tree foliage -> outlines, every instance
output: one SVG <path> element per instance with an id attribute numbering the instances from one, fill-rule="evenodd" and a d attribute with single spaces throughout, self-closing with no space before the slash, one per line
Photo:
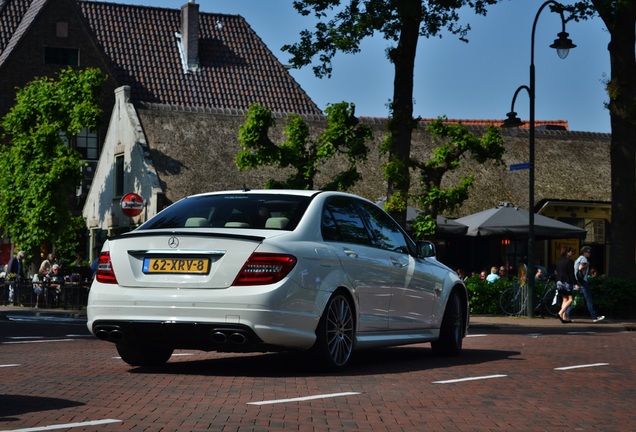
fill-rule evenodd
<path id="1" fill-rule="evenodd" d="M 97 69 L 88 69 L 81 71 L 66 69 L 59 73 L 57 79 L 41 77 L 35 79 L 17 92 L 15 104 L 3 120 L 3 136 L 9 139 L 10 145 L 0 147 L 0 224 L 9 234 L 14 242 L 28 254 L 43 244 L 59 242 L 68 237 L 67 228 L 77 224 L 70 212 L 70 197 L 82 180 L 81 169 L 83 165 L 80 154 L 65 143 L 64 137 L 71 139 L 84 128 L 96 129 L 102 111 L 98 105 L 101 85 L 106 77 Z"/>
<path id="2" fill-rule="evenodd" d="M 571 18 L 575 20 L 593 18 L 598 16 L 603 20 L 611 37 L 608 47 L 611 69 L 610 78 L 607 82 L 608 103 L 612 132 L 610 148 L 611 168 L 612 225 L 611 236 L 612 258 L 609 262 L 608 272 L 614 277 L 629 279 L 636 279 L 636 226 L 633 221 L 636 213 L 636 195 L 634 191 L 636 180 L 636 107 L 636 58 L 635 50 L 636 42 L 636 2 L 632 0 L 580 0 L 564 8 L 572 13 Z"/>
<path id="3" fill-rule="evenodd" d="M 480 165 L 492 159 L 498 165 L 504 164 L 502 159 L 505 149 L 498 128 L 490 125 L 481 137 L 477 137 L 469 131 L 467 127 L 461 124 L 450 124 L 445 122 L 446 118 L 439 118 L 427 125 L 427 130 L 431 135 L 434 144 L 439 144 L 432 151 L 429 159 L 425 161 L 412 160 L 411 165 L 420 170 L 421 193 L 413 197 L 418 206 L 424 210 L 411 225 L 416 237 L 432 236 L 435 232 L 437 216 L 444 212 L 456 210 L 469 196 L 469 189 L 473 184 L 473 177 L 469 175 L 462 177 L 455 185 L 442 188 L 441 184 L 445 175 L 459 168 L 468 156 Z"/>
<path id="4" fill-rule="evenodd" d="M 292 45 L 285 45 L 282 49 L 293 55 L 290 61 L 294 67 L 302 67 L 311 64 L 316 56 L 319 63 L 312 68 L 318 77 L 330 76 L 332 72 L 331 61 L 337 52 L 355 54 L 359 52 L 363 40 L 376 34 L 380 34 L 393 44 L 386 52 L 388 60 L 394 65 L 394 89 L 390 107 L 389 135 L 386 145 L 389 159 L 384 171 L 388 181 L 387 195 L 390 208 L 397 221 L 404 225 L 406 221 L 406 202 L 410 187 L 410 148 L 413 129 L 417 123 L 413 117 L 413 89 L 415 57 L 419 38 L 441 36 L 443 31 L 447 31 L 465 41 L 471 26 L 461 24 L 458 11 L 464 7 L 470 7 L 478 14 L 485 15 L 487 6 L 496 3 L 500 0 L 348 0 L 298 0 L 293 2 L 295 9 L 303 16 L 313 14 L 319 20 L 314 31 L 305 30 L 300 33 L 300 41 Z"/>
<path id="5" fill-rule="evenodd" d="M 345 102 L 341 102 L 327 107 L 325 111 L 327 115 L 327 129 L 317 140 L 312 140 L 309 127 L 305 121 L 298 115 L 287 116 L 284 131 L 287 140 L 278 145 L 269 139 L 269 131 L 276 124 L 269 109 L 258 105 L 252 105 L 246 114 L 246 122 L 240 127 L 239 138 L 242 149 L 236 156 L 235 161 L 238 167 L 243 170 L 263 166 L 276 166 L 282 168 L 291 168 L 292 172 L 286 180 L 271 179 L 266 183 L 265 188 L 279 188 L 312 189 L 316 188 L 316 177 L 323 163 L 337 155 L 343 156 L 348 161 L 348 167 L 336 175 L 327 183 L 318 187 L 325 190 L 346 190 L 362 177 L 355 164 L 366 159 L 368 151 L 365 141 L 372 139 L 371 129 L 360 124 L 355 116 L 355 107 Z"/>

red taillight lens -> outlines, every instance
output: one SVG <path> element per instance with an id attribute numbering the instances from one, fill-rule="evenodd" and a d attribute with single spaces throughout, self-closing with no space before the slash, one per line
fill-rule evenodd
<path id="1" fill-rule="evenodd" d="M 113 284 L 117 284 L 117 280 L 113 270 L 112 263 L 110 259 L 110 252 L 106 251 L 101 253 L 98 261 L 98 265 L 96 273 L 96 280 L 101 283 Z"/>
<path id="2" fill-rule="evenodd" d="M 253 253 L 241 270 L 233 283 L 234 286 L 249 285 L 259 285 L 272 284 L 278 282 L 288 275 L 295 265 L 297 261 L 295 256 L 283 254 Z"/>

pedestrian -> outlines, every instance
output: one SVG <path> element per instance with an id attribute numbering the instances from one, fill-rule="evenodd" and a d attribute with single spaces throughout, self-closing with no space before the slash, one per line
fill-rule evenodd
<path id="1" fill-rule="evenodd" d="M 580 251 L 580 255 L 574 263 L 574 271 L 576 283 L 575 289 L 578 289 L 582 292 L 586 302 L 587 308 L 594 323 L 599 322 L 605 319 L 605 316 L 599 315 L 594 307 L 591 294 L 590 286 L 588 281 L 589 261 L 591 254 L 591 246 L 583 246 Z M 570 311 L 566 314 L 569 316 Z"/>
<path id="2" fill-rule="evenodd" d="M 562 323 L 568 323 L 572 322 L 567 312 L 573 300 L 573 290 L 575 285 L 574 264 L 571 258 L 575 251 L 569 246 L 562 246 L 560 252 L 560 257 L 556 264 L 556 284 L 558 292 L 562 300 L 560 311 L 558 313 Z"/>
<path id="3" fill-rule="evenodd" d="M 16 256 L 12 257 L 8 264 L 8 271 L 7 276 L 12 275 L 12 280 L 10 280 L 9 291 L 9 304 L 13 305 L 15 303 L 19 304 L 19 289 L 18 287 L 24 277 L 24 269 L 23 260 L 25 255 L 23 251 L 19 251 Z"/>
<path id="4" fill-rule="evenodd" d="M 489 275 L 486 278 L 487 282 L 492 283 L 499 279 L 500 277 L 498 274 L 498 269 L 496 266 L 492 266 L 494 267 L 491 267 L 491 271 Z"/>

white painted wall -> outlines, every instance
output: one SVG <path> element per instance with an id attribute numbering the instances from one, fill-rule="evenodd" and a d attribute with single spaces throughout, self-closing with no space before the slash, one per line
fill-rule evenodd
<path id="1" fill-rule="evenodd" d="M 87 220 L 88 228 L 92 230 L 97 229 L 109 231 L 116 228 L 131 228 L 145 221 L 156 213 L 156 196 L 161 190 L 159 179 L 152 163 L 146 139 L 134 107 L 130 100 L 130 86 L 123 86 L 115 90 L 115 103 L 102 151 L 83 211 L 83 215 Z M 120 207 L 121 196 L 115 196 L 114 192 L 115 182 L 115 157 L 124 154 L 124 194 L 132 192 L 139 194 L 144 200 L 146 204 L 145 211 L 135 218 L 129 218 L 122 213 Z"/>

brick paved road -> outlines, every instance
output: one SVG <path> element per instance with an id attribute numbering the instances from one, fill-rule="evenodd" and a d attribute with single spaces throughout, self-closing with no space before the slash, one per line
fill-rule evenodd
<path id="1" fill-rule="evenodd" d="M 85 328 L 72 322 L 22 323 L 0 319 L 0 430 L 51 430 L 90 431 L 419 431 L 623 431 L 636 430 L 634 403 L 636 396 L 636 333 L 617 323 L 593 325 L 588 321 L 566 326 L 555 321 L 475 317 L 463 354 L 456 358 L 435 358 L 426 344 L 360 353 L 349 369 L 341 374 L 318 374 L 305 366 L 301 357 L 281 354 L 241 355 L 179 351 L 166 366 L 156 370 L 132 368 L 117 359 L 113 345 L 86 336 Z M 102 422 L 90 426 L 83 422 Z"/>

